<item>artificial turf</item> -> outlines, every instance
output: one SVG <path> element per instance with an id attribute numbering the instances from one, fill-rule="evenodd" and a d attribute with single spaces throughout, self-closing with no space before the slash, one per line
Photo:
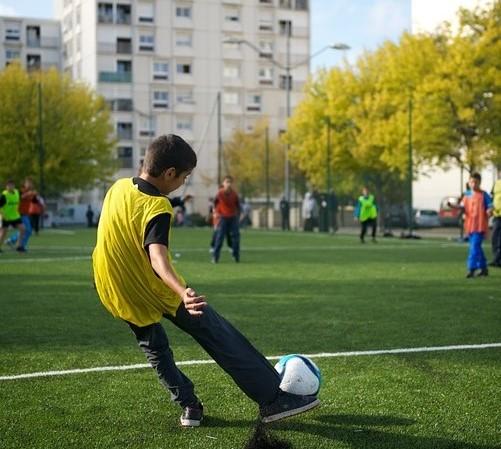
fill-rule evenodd
<path id="1" fill-rule="evenodd" d="M 205 294 L 217 310 L 244 332 L 265 355 L 354 351 L 501 342 L 501 270 L 491 272 L 489 278 L 464 280 L 466 245 L 439 239 L 407 240 L 383 239 L 377 244 L 359 244 L 355 236 L 247 231 L 242 236 L 242 262 L 236 265 L 225 251 L 219 264 L 209 264 L 209 229 L 175 229 L 173 250 L 178 269 L 195 289 Z M 474 350 L 314 359 L 323 372 L 322 406 L 311 413 L 269 426 L 272 433 L 297 448 L 495 448 L 501 443 L 501 348 Z M 0 381 L 0 448 L 244 448 L 252 433 L 257 413 L 256 408 L 216 365 L 195 365 L 182 368 L 194 381 L 208 413 L 203 428 L 184 430 L 178 427 L 179 408 L 172 405 L 150 369 L 85 373 L 62 376 Z M 94 230 L 76 230 L 64 232 L 48 230 L 32 238 L 30 251 L 23 255 L 5 250 L 0 256 L 0 376 L 77 368 L 146 363 L 126 325 L 112 318 L 101 306 L 92 287 L 90 256 L 95 237 Z M 207 355 L 187 336 L 165 323 L 177 360 L 208 359 Z"/>

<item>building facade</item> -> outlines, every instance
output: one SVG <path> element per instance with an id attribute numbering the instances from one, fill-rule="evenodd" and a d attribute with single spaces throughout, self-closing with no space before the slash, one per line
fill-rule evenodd
<path id="1" fill-rule="evenodd" d="M 46 70 L 52 67 L 59 69 L 62 67 L 61 40 L 60 23 L 56 20 L 38 19 L 11 17 L 0 17 L 0 70 L 4 68 L 14 61 L 19 61 L 22 66 L 28 70 Z"/>
<path id="2" fill-rule="evenodd" d="M 271 133 L 277 133 L 286 127 L 287 82 L 291 83 L 290 99 L 292 108 L 299 101 L 302 88 L 307 79 L 310 38 L 309 5 L 307 0 L 79 0 L 55 0 L 56 14 L 61 24 L 62 42 L 62 69 L 75 79 L 85 81 L 105 97 L 110 106 L 118 143 L 116 149 L 121 168 L 117 176 L 130 176 L 137 172 L 149 142 L 157 135 L 175 133 L 186 139 L 198 153 L 199 164 L 187 187 L 195 197 L 195 208 L 202 211 L 218 186 L 218 118 L 223 141 L 237 128 L 251 130 L 257 120 L 265 117 L 269 120 Z M 291 78 L 272 61 L 291 66 L 300 65 L 291 72 Z"/>

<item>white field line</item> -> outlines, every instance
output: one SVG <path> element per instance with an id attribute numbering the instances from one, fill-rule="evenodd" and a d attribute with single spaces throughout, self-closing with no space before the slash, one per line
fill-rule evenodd
<path id="1" fill-rule="evenodd" d="M 466 350 L 496 348 L 501 348 L 501 343 L 490 343 L 486 344 L 454 345 L 447 346 L 405 348 L 378 350 L 355 351 L 327 353 L 303 354 L 311 359 L 324 358 L 342 357 L 365 356 L 395 354 L 418 353 L 445 351 Z M 150 368 L 150 364 L 134 364 L 130 365 L 108 366 L 88 368 L 28 373 L 14 375 L 0 376 L 0 381 L 16 380 L 21 379 L 47 377 L 96 372 L 115 371 L 120 371 L 137 369 Z M 180 366 L 214 364 L 214 360 L 190 360 L 186 361 L 182 361 L 175 363 Z M 268 356 L 267 360 L 278 360 L 283 356 Z"/>

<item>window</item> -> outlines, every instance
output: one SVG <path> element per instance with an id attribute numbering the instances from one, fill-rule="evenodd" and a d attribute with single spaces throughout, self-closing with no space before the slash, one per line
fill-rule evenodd
<path id="1" fill-rule="evenodd" d="M 180 7 L 176 7 L 176 17 L 183 18 L 191 19 L 192 17 L 192 11 L 191 7 L 187 6 L 178 6 Z"/>
<path id="2" fill-rule="evenodd" d="M 261 18 L 259 21 L 259 25 L 258 27 L 260 31 L 273 31 L 273 20 L 271 19 L 265 18 Z"/>
<path id="3" fill-rule="evenodd" d="M 116 7 L 116 23 L 119 24 L 130 24 L 131 22 L 131 5 L 129 4 L 117 4 Z"/>
<path id="4" fill-rule="evenodd" d="M 223 69 L 223 76 L 226 78 L 231 78 L 236 79 L 234 78 L 239 78 L 240 74 L 240 70 L 238 66 L 232 65 L 225 65 Z"/>
<path id="5" fill-rule="evenodd" d="M 227 22 L 240 22 L 240 10 L 237 8 L 225 8 L 224 11 L 224 20 Z"/>
<path id="6" fill-rule="evenodd" d="M 5 40 L 8 41 L 19 41 L 21 32 L 20 25 L 19 23 L 7 22 L 5 24 Z"/>
<path id="7" fill-rule="evenodd" d="M 293 0 L 279 0 L 279 5 L 281 8 L 285 8 L 290 9 L 292 8 L 292 4 Z"/>
<path id="8" fill-rule="evenodd" d="M 269 41 L 261 41 L 259 42 L 260 56 L 262 58 L 272 58 L 273 52 L 273 42 Z"/>
<path id="9" fill-rule="evenodd" d="M 168 64 L 167 62 L 163 62 L 155 61 L 153 64 L 153 80 L 168 80 Z"/>
<path id="10" fill-rule="evenodd" d="M 273 83 L 273 68 L 271 67 L 260 67 L 259 70 L 258 74 L 259 84 L 264 85 L 272 85 Z"/>
<path id="11" fill-rule="evenodd" d="M 40 27 L 38 26 L 27 26 L 26 35 L 27 33 L 27 45 L 30 47 L 40 47 Z"/>
<path id="12" fill-rule="evenodd" d="M 190 117 L 177 117 L 176 124 L 176 126 L 177 130 L 182 131 L 191 131 L 193 128 L 193 119 Z"/>
<path id="13" fill-rule="evenodd" d="M 155 118 L 151 116 L 147 117 L 141 117 L 140 120 L 139 136 L 142 137 L 154 137 L 156 127 Z"/>
<path id="14" fill-rule="evenodd" d="M 289 38 L 292 34 L 292 22 L 289 20 L 280 20 L 279 23 L 279 31 L 281 35 L 287 36 L 288 34 Z"/>
<path id="15" fill-rule="evenodd" d="M 261 95 L 259 94 L 252 93 L 248 95 L 247 104 L 247 111 L 256 111 L 256 112 L 261 110 Z"/>
<path id="16" fill-rule="evenodd" d="M 191 64 L 187 63 L 178 63 L 176 67 L 176 70 L 178 74 L 191 74 L 192 72 L 192 68 Z"/>
<path id="17" fill-rule="evenodd" d="M 176 101 L 181 104 L 194 104 L 193 91 L 191 90 L 180 90 L 179 92 L 178 90 L 176 97 Z"/>
<path id="18" fill-rule="evenodd" d="M 132 72 L 132 61 L 117 60 L 117 72 L 120 73 L 128 73 Z"/>
<path id="19" fill-rule="evenodd" d="M 40 55 L 28 54 L 27 57 L 27 67 L 28 71 L 36 70 L 40 70 L 41 66 L 41 57 Z"/>
<path id="20" fill-rule="evenodd" d="M 308 10 L 308 0 L 296 0 L 295 3 L 295 9 L 298 10 Z"/>
<path id="21" fill-rule="evenodd" d="M 154 91 L 153 94 L 153 107 L 156 109 L 166 109 L 169 107 L 168 102 L 168 92 L 166 91 Z"/>
<path id="22" fill-rule="evenodd" d="M 153 51 L 154 49 L 154 36 L 152 35 L 140 35 L 139 38 L 139 50 L 142 51 Z"/>
<path id="23" fill-rule="evenodd" d="M 138 21 L 141 23 L 153 23 L 154 21 L 154 4 L 152 3 L 139 3 L 137 6 L 137 11 Z"/>
<path id="24" fill-rule="evenodd" d="M 5 59 L 8 61 L 10 61 L 21 58 L 20 57 L 20 51 L 18 50 L 10 49 L 6 49 L 5 55 Z"/>
<path id="25" fill-rule="evenodd" d="M 188 33 L 177 33 L 176 36 L 175 46 L 186 47 L 192 47 L 192 35 Z"/>
<path id="26" fill-rule="evenodd" d="M 117 157 L 119 161 L 120 168 L 126 169 L 130 169 L 133 168 L 133 148 L 128 146 L 119 146 L 121 147 L 117 147 Z"/>
<path id="27" fill-rule="evenodd" d="M 113 5 L 110 3 L 99 3 L 98 6 L 98 22 L 101 23 L 113 23 Z"/>
<path id="28" fill-rule="evenodd" d="M 292 76 L 280 75 L 280 80 L 279 85 L 280 89 L 288 90 L 286 89 L 292 89 Z"/>
<path id="29" fill-rule="evenodd" d="M 223 95 L 223 100 L 225 104 L 232 105 L 238 105 L 239 103 L 239 94 L 236 92 L 224 92 Z"/>
<path id="30" fill-rule="evenodd" d="M 132 140 L 132 123 L 128 122 L 118 122 L 117 125 L 117 136 L 119 140 Z"/>
<path id="31" fill-rule="evenodd" d="M 116 49 L 117 53 L 126 54 L 131 54 L 132 52 L 132 43 L 130 38 L 117 38 L 116 45 Z"/>
<path id="32" fill-rule="evenodd" d="M 108 101 L 109 106 L 112 111 L 132 111 L 133 109 L 133 103 L 132 99 L 113 99 Z"/>

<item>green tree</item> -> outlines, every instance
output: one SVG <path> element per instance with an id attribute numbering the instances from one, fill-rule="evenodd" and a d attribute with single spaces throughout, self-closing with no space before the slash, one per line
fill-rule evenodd
<path id="1" fill-rule="evenodd" d="M 96 94 L 84 84 L 74 82 L 54 69 L 48 71 L 29 74 L 17 64 L 12 64 L 0 73 L 0 161 L 0 179 L 12 178 L 20 180 L 27 176 L 40 177 L 38 133 L 39 108 L 39 83 L 42 91 L 42 112 L 44 156 L 43 169 L 46 187 L 45 196 L 56 196 L 62 192 L 74 189 L 85 189 L 93 187 L 98 182 L 108 180 L 116 168 L 110 114 L 104 99 Z"/>
<path id="2" fill-rule="evenodd" d="M 432 149 L 438 163 L 442 165 L 456 164 L 470 171 L 478 170 L 490 162 L 500 165 L 501 159 L 501 61 L 499 57 L 501 53 L 501 2 L 497 1 L 489 8 L 470 11 L 463 9 L 459 11 L 460 25 L 458 32 L 454 34 L 449 27 L 445 26 L 437 37 L 443 44 L 442 56 L 437 63 L 432 74 L 425 79 L 417 89 L 417 95 L 420 100 L 417 106 L 422 108 L 423 120 L 415 124 L 423 139 L 423 144 Z M 430 143 L 430 136 L 441 134 L 441 139 Z"/>
<path id="3" fill-rule="evenodd" d="M 266 143 L 266 132 L 268 125 L 267 120 L 260 120 L 252 131 L 235 130 L 230 139 L 225 143 L 223 151 L 225 170 L 235 178 L 240 193 L 246 197 L 266 194 L 267 176 L 267 165 L 269 170 L 269 180 L 270 194 L 278 194 L 283 190 L 284 178 L 284 146 L 275 138 L 269 137 L 269 150 L 267 162 Z"/>

